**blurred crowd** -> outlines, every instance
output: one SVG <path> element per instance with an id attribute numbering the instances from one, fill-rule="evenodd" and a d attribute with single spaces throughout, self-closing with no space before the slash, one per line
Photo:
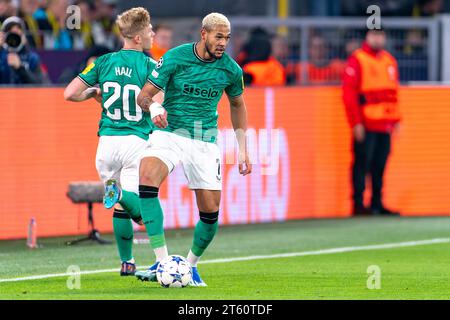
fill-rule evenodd
<path id="1" fill-rule="evenodd" d="M 258 27 L 250 31 L 250 35 L 248 40 L 242 47 L 236 59 L 239 64 L 243 67 L 244 75 L 244 82 L 248 85 L 276 85 L 299 84 L 331 84 L 340 82 L 345 65 L 345 57 L 339 58 L 337 52 L 333 54 L 329 52 L 329 44 L 325 38 L 319 33 L 314 33 L 309 37 L 308 58 L 304 62 L 299 58 L 299 54 L 295 48 L 290 47 L 287 38 L 279 34 L 272 35 L 262 28 Z M 348 51 L 348 55 L 360 45 L 358 44 L 351 48 L 349 42 Z"/>
<path id="2" fill-rule="evenodd" d="M 327 29 L 314 30 L 310 29 L 305 52 L 301 54 L 298 40 L 289 41 L 289 37 L 276 32 L 272 34 L 260 27 L 249 31 L 248 40 L 235 49 L 237 62 L 243 67 L 245 84 L 252 85 L 332 85 L 340 84 L 347 59 L 357 48 L 361 47 L 366 30 L 353 30 L 339 31 Z M 425 30 L 412 29 L 410 30 L 387 30 L 388 49 L 399 61 L 400 81 L 424 81 L 428 79 L 428 57 L 426 35 Z"/>
<path id="3" fill-rule="evenodd" d="M 308 0 L 307 10 L 306 14 L 312 16 L 361 16 L 366 14 L 367 8 L 371 5 L 377 5 L 383 8 L 383 16 L 412 16 L 416 17 L 420 16 L 425 17 L 445 12 L 449 12 L 450 8 L 450 2 L 443 0 Z"/>
<path id="4" fill-rule="evenodd" d="M 118 0 L 0 0 L 0 84 L 67 83 L 91 61 L 102 54 L 117 50 L 121 47 L 121 41 L 115 22 L 117 14 Z M 249 85 L 309 85 L 336 84 L 340 82 L 346 60 L 354 50 L 360 46 L 363 38 L 364 30 L 345 30 L 339 33 L 327 32 L 323 30 L 309 30 L 306 49 L 300 48 L 299 37 L 292 33 L 269 30 L 259 27 L 248 31 L 242 42 L 233 35 L 233 55 L 244 71 L 245 82 Z M 424 29 L 397 31 L 393 37 L 388 36 L 390 51 L 399 61 L 401 80 L 427 80 L 428 74 L 427 35 Z M 389 10 L 393 5 L 400 13 L 402 8 L 407 7 L 412 16 L 432 16 L 443 11 L 445 2 L 441 0 L 407 0 L 391 2 L 380 0 L 379 3 Z M 170 48 L 174 45 L 174 31 L 169 24 L 153 25 L 156 33 L 153 48 L 147 54 L 157 60 Z M 346 14 L 347 0 L 316 0 L 309 6 L 315 15 Z M 73 29 L 68 22 L 68 9 L 69 5 L 76 5 L 80 14 L 79 26 Z M 355 1 L 354 9 L 365 5 L 367 0 Z M 47 54 L 51 52 L 65 51 L 67 54 L 56 56 Z M 11 32 L 18 34 L 23 41 L 15 39 Z M 13 16 L 20 18 L 20 21 L 10 21 Z"/>
<path id="5" fill-rule="evenodd" d="M 28 84 L 67 83 L 97 57 L 109 52 L 118 50 L 123 45 L 115 21 L 117 14 L 117 0 L 111 0 L 5 0 L 0 0 L 0 84 Z M 153 48 L 147 54 L 155 59 L 159 59 L 172 46 L 172 37 L 173 31 L 170 25 L 154 25 L 155 36 Z M 76 12 L 70 9 L 70 5 L 76 5 L 79 12 L 79 24 L 74 19 L 69 23 L 70 15 Z M 50 76 L 51 68 L 55 69 L 52 80 Z M 53 51 L 59 55 L 52 55 Z"/>
<path id="6" fill-rule="evenodd" d="M 118 31 L 114 24 L 116 16 L 116 0 L 77 0 L 73 1 L 65 0 L 0 0 L 0 25 L 10 16 L 19 16 L 25 23 L 27 34 L 27 40 L 30 47 L 40 49 L 54 49 L 69 50 L 90 48 L 95 45 L 108 47 L 112 50 L 120 46 Z M 77 5 L 80 11 L 80 28 L 71 28 L 66 22 L 68 14 L 66 9 L 71 5 Z"/>

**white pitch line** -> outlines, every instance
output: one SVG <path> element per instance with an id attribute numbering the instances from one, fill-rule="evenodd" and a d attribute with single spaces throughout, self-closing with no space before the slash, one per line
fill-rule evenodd
<path id="1" fill-rule="evenodd" d="M 280 258 L 291 257 L 306 256 L 328 254 L 370 250 L 385 249 L 426 245 L 444 243 L 450 243 L 450 238 L 438 238 L 434 239 L 414 241 L 395 243 L 372 245 L 358 246 L 335 248 L 325 249 L 313 251 L 309 251 L 289 253 L 276 254 L 270 255 L 259 255 L 244 257 L 229 258 L 209 260 L 204 261 L 199 263 L 205 264 L 210 263 L 222 263 L 238 261 Z"/>
<path id="2" fill-rule="evenodd" d="M 267 255 L 258 255 L 243 257 L 226 258 L 222 259 L 216 259 L 201 261 L 200 264 L 226 263 L 231 262 L 254 260 L 292 257 L 342 253 L 358 251 L 362 251 L 408 247 L 436 244 L 450 243 L 450 238 L 436 238 L 434 239 L 404 242 L 381 244 L 373 245 L 357 246 L 334 248 L 311 251 L 296 252 Z M 0 283 L 5 282 L 14 282 L 32 280 L 36 280 L 57 277 L 66 277 L 76 275 L 73 273 L 61 273 L 57 274 L 51 274 L 30 276 L 18 278 L 0 279 Z M 116 268 L 114 269 L 107 269 L 84 271 L 76 274 L 82 275 L 115 272 L 120 270 Z M 145 266 L 141 266 L 137 269 L 143 269 L 148 268 Z"/>
<path id="3" fill-rule="evenodd" d="M 115 272 L 121 270 L 117 268 L 114 269 L 104 269 L 98 270 L 82 271 L 78 273 L 65 273 L 53 274 L 39 275 L 23 277 L 19 278 L 1 279 L 0 278 L 0 283 L 3 282 L 14 282 L 30 280 L 36 280 L 49 278 L 58 277 L 64 277 L 78 275 L 94 274 L 101 273 Z"/>

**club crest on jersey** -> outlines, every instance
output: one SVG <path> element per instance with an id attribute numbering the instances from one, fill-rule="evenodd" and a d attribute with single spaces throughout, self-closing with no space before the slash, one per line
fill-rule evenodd
<path id="1" fill-rule="evenodd" d="M 161 57 L 158 62 L 155 68 L 158 69 L 162 66 L 164 61 L 163 57 Z"/>

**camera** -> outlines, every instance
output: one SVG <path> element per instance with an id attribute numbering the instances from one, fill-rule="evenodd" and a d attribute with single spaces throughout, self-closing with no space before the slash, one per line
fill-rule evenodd
<path id="1" fill-rule="evenodd" d="M 13 16 L 6 19 L 3 23 L 1 27 L 0 31 L 4 32 L 4 39 L 3 48 L 11 52 L 19 52 L 23 48 L 25 44 L 25 40 L 23 36 L 17 32 L 13 32 L 12 29 L 14 26 L 18 26 L 23 33 L 26 29 L 23 20 L 15 16 Z"/>
<path id="2" fill-rule="evenodd" d="M 11 52 L 18 52 L 23 48 L 24 44 L 24 42 L 21 35 L 18 34 L 13 32 L 9 32 L 5 34 L 5 40 L 3 45 L 5 49 Z"/>

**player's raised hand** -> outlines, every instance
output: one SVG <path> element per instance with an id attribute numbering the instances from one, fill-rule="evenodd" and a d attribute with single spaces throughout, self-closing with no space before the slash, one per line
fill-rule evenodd
<path id="1" fill-rule="evenodd" d="M 249 157 L 248 152 L 240 152 L 239 155 L 239 173 L 244 176 L 251 173 L 252 171 L 252 164 Z"/>
<path id="2" fill-rule="evenodd" d="M 167 117 L 167 111 L 166 113 L 165 109 L 163 113 L 152 118 L 152 122 L 159 128 L 166 128 L 168 124 Z"/>

